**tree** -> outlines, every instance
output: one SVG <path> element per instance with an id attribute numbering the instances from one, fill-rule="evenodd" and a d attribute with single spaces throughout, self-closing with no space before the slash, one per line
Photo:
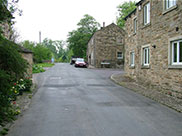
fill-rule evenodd
<path id="1" fill-rule="evenodd" d="M 47 48 L 41 44 L 37 44 L 33 50 L 34 60 L 34 62 L 39 63 L 43 62 L 45 60 L 50 60 L 52 56 L 52 51 L 51 53 L 50 49 Z"/>
<path id="2" fill-rule="evenodd" d="M 53 54 L 51 50 L 44 45 L 42 44 L 38 44 L 31 42 L 27 40 L 23 42 L 22 41 L 21 45 L 26 48 L 32 51 L 33 53 L 33 59 L 35 63 L 40 63 L 44 61 L 45 60 L 50 60 L 52 56 L 52 54 Z"/>
<path id="3" fill-rule="evenodd" d="M 53 55 L 56 59 L 60 57 L 61 55 L 62 57 L 62 53 L 64 49 L 63 50 L 64 42 L 63 41 L 55 40 L 57 41 L 50 40 L 52 39 L 45 38 L 42 43 L 43 45 L 49 49 L 50 49 L 50 50 L 53 54 Z"/>
<path id="4" fill-rule="evenodd" d="M 30 41 L 26 40 L 22 42 L 21 45 L 26 48 L 32 51 L 33 53 L 33 49 L 35 48 L 35 43 L 34 43 Z"/>
<path id="5" fill-rule="evenodd" d="M 96 21 L 93 17 L 87 14 L 85 15 L 84 16 L 84 17 L 80 20 L 78 24 L 77 24 L 79 28 L 78 28 L 80 32 L 92 34 L 97 31 L 97 30 L 100 26 L 101 25 L 97 22 Z"/>
<path id="6" fill-rule="evenodd" d="M 86 56 L 87 44 L 93 33 L 97 31 L 100 25 L 93 17 L 87 14 L 78 22 L 77 26 L 78 24 L 78 29 L 76 30 L 71 31 L 73 32 L 69 32 L 68 39 L 68 41 L 67 39 L 69 49 L 73 51 L 74 56 L 78 56 L 81 57 L 86 58 Z"/>
<path id="7" fill-rule="evenodd" d="M 119 12 L 119 18 L 118 16 L 116 21 L 118 26 L 121 26 L 119 27 L 123 28 L 125 24 L 125 22 L 124 18 L 136 8 L 135 2 L 129 1 L 130 2 L 125 2 L 121 5 L 120 5 L 117 7 Z"/>

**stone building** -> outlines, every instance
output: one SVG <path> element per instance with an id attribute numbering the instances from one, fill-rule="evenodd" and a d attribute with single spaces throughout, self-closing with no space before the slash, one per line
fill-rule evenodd
<path id="1" fill-rule="evenodd" d="M 124 63 L 124 36 L 125 34 L 124 30 L 123 30 L 113 23 L 105 27 L 104 25 L 101 29 L 94 33 L 90 40 L 89 39 L 87 50 L 87 56 L 89 65 L 93 66 L 97 68 L 105 67 L 118 68 L 122 68 Z"/>
<path id="2" fill-rule="evenodd" d="M 182 0 L 172 0 L 140 0 L 136 5 L 136 9 L 132 12 L 125 18 L 126 22 L 125 28 L 126 26 L 125 51 L 125 70 L 126 74 L 137 81 L 150 87 L 155 88 L 162 90 L 166 93 L 170 92 L 174 96 L 182 96 Z"/>

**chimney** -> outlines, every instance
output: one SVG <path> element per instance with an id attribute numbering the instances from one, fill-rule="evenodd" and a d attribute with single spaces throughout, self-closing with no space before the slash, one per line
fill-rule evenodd
<path id="1" fill-rule="evenodd" d="M 105 22 L 103 22 L 103 29 L 105 26 Z"/>
<path id="2" fill-rule="evenodd" d="M 41 31 L 39 31 L 39 42 L 41 45 Z"/>

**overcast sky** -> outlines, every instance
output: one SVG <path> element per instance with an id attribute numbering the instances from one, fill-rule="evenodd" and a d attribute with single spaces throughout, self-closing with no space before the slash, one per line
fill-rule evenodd
<path id="1" fill-rule="evenodd" d="M 94 17 L 101 25 L 102 25 L 104 21 L 106 25 L 108 25 L 114 22 L 115 24 L 116 20 L 116 17 L 118 13 L 116 7 L 120 4 L 121 4 L 125 1 L 130 1 L 128 0 L 20 0 L 18 6 L 19 4 L 19 8 L 23 10 L 23 15 L 19 17 L 20 16 L 16 16 L 15 20 L 16 22 L 15 27 L 20 34 L 21 38 L 20 40 L 28 40 L 38 42 L 39 40 L 39 31 L 43 32 L 42 33 L 42 39 L 47 38 L 49 38 L 53 40 L 64 40 L 64 42 L 67 38 L 68 33 L 77 28 L 77 23 L 82 19 L 85 14 L 88 14 Z"/>

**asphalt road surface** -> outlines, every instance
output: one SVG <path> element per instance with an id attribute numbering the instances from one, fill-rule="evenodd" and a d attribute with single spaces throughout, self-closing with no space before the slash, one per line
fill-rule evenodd
<path id="1" fill-rule="evenodd" d="M 67 64 L 56 64 L 56 65 L 38 77 L 39 87 L 38 91 L 34 96 L 30 107 L 21 118 L 17 120 L 11 129 L 8 136 L 182 136 L 182 114 L 151 100 L 113 83 L 108 77 L 113 73 L 122 72 L 120 71 L 107 69 L 105 70 L 97 69 L 75 68 L 74 66 Z"/>

